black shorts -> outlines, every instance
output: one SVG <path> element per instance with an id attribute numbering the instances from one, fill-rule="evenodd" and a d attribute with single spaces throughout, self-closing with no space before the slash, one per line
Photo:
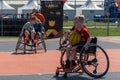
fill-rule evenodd
<path id="1" fill-rule="evenodd" d="M 78 53 L 79 52 L 80 52 L 84 46 L 84 44 L 76 44 L 71 46 L 74 47 L 76 46 L 78 48 L 76 48 Z"/>

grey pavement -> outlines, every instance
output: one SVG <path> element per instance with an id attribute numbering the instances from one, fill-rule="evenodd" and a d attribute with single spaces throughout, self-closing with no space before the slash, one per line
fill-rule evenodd
<path id="1" fill-rule="evenodd" d="M 0 75 L 0 80 L 120 80 L 120 72 L 111 72 L 107 73 L 104 77 L 96 79 L 88 76 L 89 75 L 83 74 L 82 75 L 77 73 L 72 73 L 68 74 L 67 78 L 66 79 L 62 76 L 64 75 L 61 75 L 57 77 L 56 77 L 54 73 L 52 74 L 30 74 L 26 75 L 28 74 L 24 75 Z"/>
<path id="2" fill-rule="evenodd" d="M 17 42 L 0 42 L 0 52 L 14 52 L 15 51 L 16 43 Z M 58 42 L 46 42 L 47 51 L 48 50 L 54 50 L 58 48 L 59 47 Z"/>
<path id="3" fill-rule="evenodd" d="M 105 49 L 120 49 L 120 43 L 108 42 L 104 41 L 100 41 L 99 39 L 109 39 L 116 40 L 120 40 L 120 37 L 118 36 L 112 37 L 114 36 L 109 36 L 111 37 L 98 37 L 98 46 L 99 45 Z M 14 52 L 15 51 L 16 43 L 18 42 L 0 42 L 0 52 L 9 52 L 7 51 L 11 52 Z M 50 39 L 47 41 L 46 40 L 46 45 L 48 50 L 54 50 L 58 48 L 59 46 L 59 38 L 58 38 L 54 41 L 49 41 Z M 17 38 L 11 38 L 8 40 L 17 40 Z M 6 38 L 1 38 L 0 40 L 6 40 Z"/>
<path id="4" fill-rule="evenodd" d="M 57 77 L 56 78 L 55 73 L 41 74 L 24 74 L 20 75 L 22 74 L 14 75 L 0 75 L 0 80 L 116 80 L 120 80 L 120 72 L 108 72 L 104 77 L 97 79 L 93 79 L 95 78 L 90 77 L 84 73 L 85 74 L 81 75 L 77 73 L 68 74 L 68 77 L 65 79 L 64 79 L 62 75 L 61 75 Z M 14 52 L 16 44 L 16 42 L 0 42 L 0 52 L 7 52 L 9 51 Z M 98 44 L 99 45 L 105 49 L 120 49 L 120 43 L 116 43 L 112 42 L 100 41 L 99 39 Z M 48 50 L 54 50 L 59 47 L 59 45 L 58 41 L 51 42 L 47 41 L 46 44 Z M 100 39 L 104 39 L 102 38 L 106 39 L 119 40 L 120 40 L 120 37 L 118 36 L 114 37 L 97 37 Z M 2 38 L 3 40 L 5 39 L 3 38 Z"/>
<path id="5" fill-rule="evenodd" d="M 0 42 L 0 52 L 14 52 L 15 50 L 16 42 Z M 120 43 L 107 42 L 103 41 L 98 41 L 98 46 L 99 44 L 102 48 L 107 49 L 120 49 Z M 59 48 L 59 46 L 58 42 L 46 42 L 47 50 L 54 50 L 58 48 Z"/>

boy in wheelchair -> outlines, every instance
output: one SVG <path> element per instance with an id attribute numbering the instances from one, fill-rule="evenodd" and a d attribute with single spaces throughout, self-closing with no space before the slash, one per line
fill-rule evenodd
<path id="1" fill-rule="evenodd" d="M 23 32 L 19 35 L 22 35 L 23 34 L 25 38 L 25 43 L 29 42 L 29 40 L 31 40 L 33 45 L 35 42 L 34 42 L 36 39 L 36 37 L 39 37 L 39 39 L 42 34 L 42 24 L 39 20 L 39 23 L 38 20 L 36 16 L 32 16 L 34 17 L 31 17 L 30 21 L 26 23 L 25 24 L 23 27 L 21 32 Z"/>
<path id="2" fill-rule="evenodd" d="M 34 17 L 32 17 L 30 21 L 25 23 L 21 31 L 21 32 L 20 36 L 24 36 L 24 43 L 27 44 L 25 43 L 29 42 L 29 40 L 33 41 L 31 42 L 34 43 L 34 39 L 35 33 L 34 25 L 36 24 L 36 18 Z"/>
<path id="3" fill-rule="evenodd" d="M 31 15 L 29 17 L 30 21 L 33 16 L 36 17 L 36 24 L 34 26 L 36 34 L 35 36 L 36 38 L 36 35 L 39 36 L 43 35 L 45 33 L 44 24 L 45 22 L 45 18 L 43 14 L 41 13 L 36 9 L 35 9 Z"/>
<path id="4" fill-rule="evenodd" d="M 79 33 L 81 38 L 79 42 L 76 44 L 72 44 L 66 48 L 66 63 L 65 67 L 68 68 L 70 68 L 70 64 L 71 62 L 73 67 L 74 66 L 76 65 L 76 50 L 79 50 L 83 48 L 84 46 L 87 47 L 87 45 L 85 45 L 87 41 L 87 39 L 89 44 L 90 41 L 88 40 L 90 37 L 90 36 L 89 32 L 86 27 L 83 23 L 84 23 L 84 15 L 77 15 L 79 16 L 75 16 L 74 19 L 74 25 L 75 27 L 73 31 L 76 32 L 78 32 Z M 70 51 L 72 51 L 72 53 L 71 56 L 72 54 L 72 58 L 70 61 Z"/>

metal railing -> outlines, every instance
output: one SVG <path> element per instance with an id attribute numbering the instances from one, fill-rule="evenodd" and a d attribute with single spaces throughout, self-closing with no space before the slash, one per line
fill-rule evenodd
<path id="1" fill-rule="evenodd" d="M 19 33 L 24 23 L 28 21 L 27 20 L 29 14 L 8 14 L 0 13 L 0 36 L 12 36 L 10 35 L 14 36 L 18 36 Z M 87 26 L 91 28 L 100 28 L 98 27 L 102 28 L 106 28 L 107 29 L 106 32 L 108 36 L 109 34 L 108 35 L 109 28 L 119 28 L 120 26 L 120 20 L 118 18 L 114 19 L 115 18 L 108 18 L 110 19 L 106 18 L 94 18 L 90 20 L 85 20 L 86 27 Z M 84 4 L 87 0 L 82 1 L 76 0 L 70 0 L 65 3 L 67 3 L 76 10 L 77 7 L 79 7 Z M 67 22 L 65 19 L 63 26 L 64 27 L 73 26 L 72 22 L 68 20 Z M 10 6 L 12 3 L 13 1 L 15 6 L 16 5 L 15 2 L 19 0 L 5 0 L 6 2 L 10 2 Z M 100 3 L 100 1 L 97 0 L 92 2 L 96 3 L 94 2 L 98 2 Z M 1 13 L 2 11 L 2 3 L 1 5 Z M 97 6 L 101 6 L 103 4 L 97 4 L 99 5 Z M 29 0 L 23 0 L 21 1 L 26 1 L 26 2 Z M 83 1 L 83 4 L 79 4 L 77 3 L 82 3 Z M 101 2 L 102 3 L 105 1 L 101 1 Z M 20 4 L 24 4 L 26 3 L 22 3 Z M 71 4 L 75 3 L 74 4 L 74 5 Z M 10 18 L 8 17 L 9 15 L 10 17 Z M 37 1 L 39 0 L 35 0 Z"/>
<path id="2" fill-rule="evenodd" d="M 7 18 L 9 19 L 2 19 L 1 17 L 0 22 L 0 36 L 18 36 L 21 30 L 23 25 L 27 22 L 27 19 L 13 19 L 15 18 L 11 19 Z"/>
<path id="3" fill-rule="evenodd" d="M 27 22 L 27 19 L 23 18 L 24 19 L 0 19 L 0 36 L 18 36 L 21 30 L 23 25 Z M 95 19 L 87 20 L 85 21 L 85 25 L 89 28 L 102 28 L 106 29 L 106 35 L 109 36 L 109 30 L 114 28 L 119 29 L 120 27 L 120 19 L 119 18 L 113 19 L 115 18 L 93 18 Z M 73 21 L 64 21 L 63 26 L 63 28 L 71 28 L 73 25 Z M 115 20 L 117 21 L 114 21 Z"/>

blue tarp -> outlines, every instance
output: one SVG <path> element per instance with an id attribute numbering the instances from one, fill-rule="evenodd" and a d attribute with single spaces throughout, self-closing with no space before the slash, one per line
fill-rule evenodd
<path id="1" fill-rule="evenodd" d="M 118 16 L 119 11 L 118 7 L 115 2 L 114 0 L 108 1 L 110 0 L 105 0 L 104 7 L 105 15 L 108 11 L 110 14 L 109 18 L 113 18 L 112 21 L 114 22 L 118 19 L 115 19 L 119 17 Z"/>

